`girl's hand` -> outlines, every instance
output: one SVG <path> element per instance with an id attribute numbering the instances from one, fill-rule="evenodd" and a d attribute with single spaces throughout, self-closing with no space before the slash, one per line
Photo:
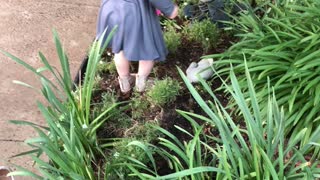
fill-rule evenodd
<path id="1" fill-rule="evenodd" d="M 158 17 L 159 16 L 163 14 L 162 13 L 160 10 L 156 9 L 156 13 Z"/>
<path id="2" fill-rule="evenodd" d="M 170 19 L 174 19 L 178 14 L 178 7 L 176 4 L 172 13 L 169 17 Z"/>

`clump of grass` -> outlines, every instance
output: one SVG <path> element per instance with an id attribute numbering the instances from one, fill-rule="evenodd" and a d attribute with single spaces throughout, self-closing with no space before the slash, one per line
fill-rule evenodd
<path id="1" fill-rule="evenodd" d="M 145 164 L 149 162 L 149 160 L 145 152 L 141 148 L 133 146 L 128 146 L 129 143 L 136 140 L 133 138 L 124 138 L 119 141 L 115 142 L 115 145 L 113 149 L 109 152 L 106 160 L 105 169 L 104 174 L 105 172 L 105 177 L 104 179 L 137 179 L 133 177 L 130 177 L 131 170 L 127 168 L 126 163 L 130 163 L 130 160 L 133 159 L 137 161 L 141 162 Z"/>
<path id="2" fill-rule="evenodd" d="M 145 143 L 150 143 L 159 137 L 161 133 L 153 126 L 159 126 L 158 122 L 154 121 L 149 121 L 145 123 L 141 123 L 137 122 L 132 127 L 127 129 L 124 136 L 125 138 L 120 139 L 119 141 L 115 142 L 114 148 L 110 151 L 107 157 L 106 165 L 105 174 L 108 174 L 106 179 L 136 179 L 136 177 L 128 175 L 132 172 L 129 168 L 123 164 L 127 164 L 126 163 L 130 164 L 133 159 L 134 162 L 138 162 L 145 164 L 149 164 L 150 160 L 146 152 L 142 149 L 137 146 L 128 145 L 133 142 L 138 141 Z M 111 166 L 119 164 L 116 168 Z"/>
<path id="3" fill-rule="evenodd" d="M 219 32 L 215 24 L 214 24 L 208 19 L 206 19 L 202 21 L 196 21 L 189 26 L 184 29 L 184 32 L 185 36 L 189 38 L 189 40 L 198 42 L 202 44 L 202 47 L 206 53 L 208 50 L 213 48 L 216 47 L 218 40 Z"/>
<path id="4" fill-rule="evenodd" d="M 319 77 L 320 60 L 319 46 L 320 36 L 318 36 L 320 27 L 318 22 L 319 12 L 320 4 L 313 1 L 274 1 L 261 8 L 265 14 L 261 17 L 253 13 L 253 9 L 247 12 L 241 13 L 238 17 L 234 17 L 234 23 L 231 23 L 232 29 L 236 32 L 236 36 L 241 38 L 239 42 L 234 44 L 229 50 L 223 53 L 207 56 L 219 59 L 214 66 L 218 73 L 230 79 L 230 69 L 233 69 L 241 83 L 247 79 L 244 73 L 245 68 L 243 59 L 246 59 L 258 96 L 259 103 L 263 103 L 267 104 L 268 96 L 270 92 L 266 84 L 268 81 L 274 89 L 279 106 L 284 108 L 288 113 L 286 114 L 285 131 L 286 134 L 297 134 L 307 127 L 308 131 L 305 135 L 305 139 L 304 144 L 311 137 L 310 135 L 319 125 L 319 118 L 320 98 L 319 87 L 320 79 L 314 77 Z M 248 89 L 247 84 L 240 83 L 242 92 Z M 267 112 L 267 105 L 262 106 L 265 112 Z M 249 100 L 247 92 L 246 96 Z"/>
<path id="5" fill-rule="evenodd" d="M 86 74 L 81 87 L 78 87 L 74 93 L 72 89 L 72 81 L 69 62 L 67 56 L 56 32 L 54 32 L 54 39 L 61 67 L 61 72 L 57 72 L 54 66 L 52 66 L 44 55 L 40 51 L 39 55 L 43 65 L 41 72 L 22 60 L 9 53 L 0 50 L 0 52 L 4 54 L 36 75 L 41 81 L 41 87 L 40 91 L 47 102 L 45 104 L 38 102 L 38 106 L 44 118 L 47 123 L 47 127 L 41 126 L 25 121 L 13 121 L 13 123 L 21 125 L 28 125 L 34 128 L 39 136 L 25 141 L 32 150 L 22 153 L 16 156 L 29 155 L 39 167 L 40 176 L 23 168 L 19 168 L 20 171 L 12 172 L 11 175 L 32 176 L 33 179 L 95 179 L 95 176 L 100 176 L 101 171 L 97 161 L 97 157 L 104 157 L 104 147 L 109 147 L 113 144 L 102 144 L 98 143 L 97 131 L 108 119 L 108 115 L 110 111 L 120 103 L 114 104 L 95 118 L 92 118 L 92 104 L 95 78 L 97 65 L 104 50 L 101 40 L 94 42 L 88 56 L 88 65 L 86 68 Z M 55 79 L 50 80 L 43 72 L 44 70 Z M 115 29 L 109 35 L 106 41 L 106 45 L 109 42 Z M 39 159 L 41 155 L 46 155 L 46 160 Z M 32 86 L 19 82 L 28 87 Z"/>
<path id="6" fill-rule="evenodd" d="M 171 103 L 176 100 L 176 97 L 179 93 L 179 89 L 180 91 L 181 87 L 178 81 L 170 78 L 166 78 L 163 80 L 157 80 L 152 88 L 147 92 L 147 96 L 150 102 L 155 105 L 158 106 L 162 107 L 166 105 L 167 104 Z"/>

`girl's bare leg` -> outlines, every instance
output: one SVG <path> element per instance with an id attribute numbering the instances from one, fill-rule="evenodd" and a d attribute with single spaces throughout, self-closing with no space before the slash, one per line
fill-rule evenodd
<path id="1" fill-rule="evenodd" d="M 138 92 L 142 92 L 144 91 L 146 86 L 146 82 L 148 77 L 151 72 L 154 65 L 154 61 L 152 60 L 140 60 L 139 63 L 139 68 L 138 73 L 136 77 L 136 88 Z"/>
<path id="2" fill-rule="evenodd" d="M 123 51 L 119 51 L 121 52 L 115 54 L 114 59 L 116 67 L 119 77 L 120 78 L 118 78 L 121 91 L 121 92 L 125 93 L 130 91 L 131 89 L 131 85 L 132 79 L 130 75 L 130 63 L 126 58 L 124 55 Z"/>
<path id="3" fill-rule="evenodd" d="M 114 59 L 117 71 L 120 78 L 122 78 L 130 76 L 130 71 L 129 73 L 130 65 L 130 64 L 126 57 L 124 55 L 123 51 L 119 51 L 121 52 L 115 54 Z"/>

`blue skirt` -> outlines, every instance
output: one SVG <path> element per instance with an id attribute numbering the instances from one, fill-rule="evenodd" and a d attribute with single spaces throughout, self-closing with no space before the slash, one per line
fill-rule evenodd
<path id="1" fill-rule="evenodd" d="M 97 25 L 97 37 L 98 39 L 107 28 L 107 36 L 115 26 L 117 30 L 109 44 L 113 53 L 118 53 L 123 50 L 125 56 L 129 61 L 152 60 L 163 61 L 168 53 L 165 44 L 160 24 L 159 19 L 155 12 L 155 8 L 161 10 L 165 15 L 169 16 L 173 12 L 174 4 L 169 0 L 103 0 L 100 9 Z"/>

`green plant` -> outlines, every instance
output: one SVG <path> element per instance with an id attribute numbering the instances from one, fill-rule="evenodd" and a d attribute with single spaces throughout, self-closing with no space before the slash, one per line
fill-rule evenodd
<path id="1" fill-rule="evenodd" d="M 140 93 L 136 92 L 135 91 L 132 97 L 130 102 L 131 110 L 131 114 L 132 118 L 136 120 L 140 120 L 144 118 L 143 117 L 145 113 L 150 107 L 150 102 L 148 101 L 146 96 L 141 96 Z"/>
<path id="2" fill-rule="evenodd" d="M 93 88 L 93 92 L 99 89 L 101 85 L 100 85 L 103 79 L 102 78 L 100 75 L 96 75 L 96 77 L 94 79 Z"/>
<path id="3" fill-rule="evenodd" d="M 114 147 L 109 153 L 108 151 L 109 156 L 107 157 L 105 167 L 104 174 L 104 179 L 120 179 L 124 180 L 131 179 L 136 179 L 136 178 L 130 175 L 131 171 L 131 170 L 127 168 L 127 164 L 130 164 L 130 161 L 133 160 L 145 163 L 148 163 L 149 161 L 144 151 L 140 148 L 131 146 L 132 147 L 126 146 L 131 142 L 136 140 L 133 138 L 125 138 L 119 141 L 117 141 L 114 145 L 115 149 Z"/>
<path id="4" fill-rule="evenodd" d="M 180 31 L 178 30 L 182 30 L 182 27 L 180 25 L 179 26 L 175 20 L 170 20 L 166 18 L 165 18 L 160 22 L 164 29 L 175 30 Z"/>
<path id="5" fill-rule="evenodd" d="M 97 173 L 102 173 L 97 162 L 98 157 L 104 157 L 104 153 L 101 146 L 107 146 L 98 140 L 96 134 L 97 129 L 107 120 L 106 116 L 117 104 L 112 105 L 98 116 L 93 118 L 91 112 L 92 94 L 94 86 L 94 80 L 96 76 L 96 69 L 102 53 L 106 45 L 102 45 L 101 41 L 94 42 L 89 54 L 89 60 L 84 81 L 74 93 L 72 90 L 72 81 L 70 73 L 69 62 L 56 32 L 54 32 L 54 39 L 62 71 L 61 75 L 53 66 L 52 67 L 44 56 L 40 51 L 39 56 L 45 67 L 37 69 L 33 68 L 25 62 L 7 52 L 0 51 L 35 74 L 40 79 L 42 87 L 40 91 L 47 101 L 46 105 L 40 102 L 36 103 L 49 127 L 40 126 L 29 122 L 21 121 L 12 121 L 12 123 L 32 126 L 40 137 L 38 137 L 26 140 L 26 142 L 33 150 L 17 155 L 29 155 L 34 160 L 43 176 L 50 179 L 59 179 L 63 178 L 72 179 L 95 179 Z M 11 172 L 12 175 L 32 176 L 37 179 L 44 179 L 42 177 L 22 168 L 18 168 L 22 171 Z M 53 82 L 42 73 L 46 71 L 55 78 Z M 43 160 L 39 158 L 42 154 L 46 154 L 48 160 Z M 15 82 L 29 87 L 33 87 L 27 84 L 17 81 Z M 108 43 L 113 33 L 111 33 L 106 42 Z"/>
<path id="6" fill-rule="evenodd" d="M 161 22 L 161 24 L 163 27 L 165 31 L 164 32 L 164 38 L 166 46 L 169 51 L 169 52 L 174 54 L 177 50 L 181 43 L 181 38 L 182 36 L 180 32 L 179 32 L 182 28 L 173 20 L 169 20 L 166 18 L 164 18 Z"/>
<path id="7" fill-rule="evenodd" d="M 131 162 L 139 162 L 145 164 L 150 163 L 150 160 L 144 150 L 138 147 L 134 146 L 128 146 L 131 142 L 140 141 L 146 143 L 150 143 L 156 139 L 159 135 L 158 129 L 152 127 L 159 124 L 155 121 L 148 121 L 150 122 L 142 123 L 136 122 L 132 127 L 128 128 L 124 135 L 127 138 L 123 138 L 115 143 L 113 148 L 109 152 L 106 160 L 105 171 L 105 179 L 125 179 L 123 180 L 132 179 L 137 179 L 135 176 L 131 175 L 131 170 L 127 168 L 132 164 L 135 165 Z"/>
<path id="8" fill-rule="evenodd" d="M 303 140 L 304 133 L 309 129 L 303 129 L 297 134 L 289 135 L 285 135 L 285 118 L 283 109 L 279 109 L 274 93 L 269 96 L 267 106 L 268 112 L 265 117 L 265 112 L 261 110 L 258 102 L 257 95 L 246 62 L 245 63 L 245 72 L 248 90 L 246 91 L 249 95 L 250 101 L 246 101 L 244 94 L 240 89 L 239 83 L 232 69 L 230 73 L 231 87 L 224 82 L 224 86 L 231 95 L 241 112 L 241 116 L 245 123 L 243 126 L 235 124 L 232 117 L 222 105 L 217 100 L 214 94 L 205 81 L 200 82 L 215 101 L 215 108 L 213 103 L 206 103 L 194 89 L 184 76 L 183 79 L 196 100 L 210 118 L 204 120 L 216 127 L 219 132 L 221 139 L 214 142 L 223 143 L 215 149 L 207 146 L 219 159 L 218 167 L 225 172 L 216 174 L 216 179 L 222 179 L 226 177 L 229 179 L 239 179 L 251 177 L 257 179 L 280 179 L 299 178 L 312 179 L 319 176 L 319 172 L 318 163 L 315 155 L 309 160 L 310 151 L 317 142 L 320 135 L 320 128 L 313 132 L 306 145 L 298 146 Z M 207 136 L 214 140 L 215 137 Z"/>
<path id="9" fill-rule="evenodd" d="M 179 139 L 169 132 L 159 127 L 154 127 L 163 133 L 163 135 L 170 137 L 168 138 L 159 138 L 159 145 L 156 146 L 149 143 L 138 141 L 133 141 L 128 144 L 128 146 L 133 146 L 142 149 L 150 160 L 151 164 L 151 167 L 135 159 L 131 159 L 132 163 L 128 165 L 129 169 L 133 172 L 132 176 L 136 176 L 140 179 L 203 179 L 212 179 L 210 175 L 220 170 L 213 166 L 206 166 L 202 161 L 204 157 L 202 153 L 206 153 L 204 148 L 202 148 L 199 133 L 201 133 L 201 128 L 196 131 L 196 134 L 194 138 L 188 142 L 181 142 Z M 156 161 L 156 157 L 158 157 L 157 160 L 162 157 L 161 161 L 168 161 L 168 168 L 172 169 L 174 173 L 167 174 L 162 176 L 158 174 L 158 169 L 165 167 L 159 167 Z M 186 131 L 179 127 L 176 127 L 180 130 L 186 132 Z"/>
<path id="10" fill-rule="evenodd" d="M 302 130 L 297 134 L 289 135 L 284 134 L 285 124 L 285 113 L 283 109 L 279 108 L 274 93 L 269 94 L 267 107 L 268 111 L 266 117 L 261 110 L 247 64 L 245 64 L 245 72 L 247 79 L 248 92 L 250 97 L 249 102 L 245 98 L 245 93 L 241 91 L 239 82 L 231 68 L 230 77 L 231 85 L 228 85 L 224 80 L 223 84 L 241 111 L 240 115 L 243 120 L 244 124 L 236 124 L 233 120 L 233 115 L 229 113 L 227 108 L 223 107 L 212 90 L 205 81 L 201 80 L 202 85 L 212 99 L 212 101 L 205 101 L 195 89 L 180 69 L 179 71 L 183 79 L 194 98 L 206 114 L 206 116 L 196 114 L 183 111 L 179 111 L 193 126 L 193 133 L 189 132 L 177 126 L 178 129 L 190 136 L 191 141 L 183 142 L 172 134 L 162 128 L 156 127 L 164 134 L 166 138 L 159 138 L 160 145 L 156 146 L 140 142 L 132 142 L 129 144 L 139 147 L 144 150 L 151 160 L 151 162 L 155 162 L 154 155 L 155 153 L 159 154 L 168 161 L 169 166 L 175 171 L 171 174 L 159 176 L 156 170 L 156 163 L 153 164 L 154 168 L 147 168 L 152 173 L 144 173 L 146 166 L 136 161 L 136 166 L 128 165 L 137 177 L 151 179 L 172 179 L 176 178 L 193 179 L 308 179 L 320 178 L 319 162 L 316 155 L 310 154 L 310 150 L 315 146 L 319 146 L 320 130 L 320 126 L 312 133 L 311 137 L 305 145 L 299 145 L 303 139 L 304 133 L 308 131 L 308 127 Z M 203 126 L 198 124 L 194 119 L 199 119 L 206 123 Z M 209 127 L 206 124 L 209 124 L 212 130 L 203 130 Z M 216 131 L 218 135 L 212 134 Z"/>
<path id="11" fill-rule="evenodd" d="M 127 134 L 126 134 L 128 137 L 135 138 L 135 140 L 139 140 L 141 141 L 148 142 L 148 143 L 156 140 L 159 135 L 159 131 L 156 129 L 152 127 L 157 126 L 159 126 L 159 124 L 157 121 L 153 120 L 149 120 L 149 121 L 142 123 L 137 123 L 137 125 L 127 130 Z"/>
<path id="12" fill-rule="evenodd" d="M 117 72 L 115 64 L 113 60 L 111 59 L 110 61 L 104 60 L 100 60 L 98 65 L 97 68 L 97 74 L 108 73 L 112 74 L 116 74 Z"/>
<path id="13" fill-rule="evenodd" d="M 186 6 L 191 5 L 197 4 L 198 2 L 198 0 L 191 0 L 193 1 L 187 0 L 182 0 L 184 1 L 179 1 L 178 6 L 179 6 L 179 10 L 178 14 L 179 18 L 183 19 L 185 18 L 185 14 L 184 10 Z"/>
<path id="14" fill-rule="evenodd" d="M 179 91 L 181 88 L 181 87 L 178 81 L 172 79 L 168 77 L 162 80 L 157 80 L 154 82 L 154 86 L 149 90 L 147 92 L 147 96 L 150 102 L 157 106 L 163 107 L 164 106 L 174 101 L 175 101 L 176 97 L 179 93 Z"/>
<path id="15" fill-rule="evenodd" d="M 174 28 L 169 28 L 167 27 L 165 32 L 164 33 L 164 38 L 166 45 L 166 46 L 170 53 L 175 53 L 180 45 L 181 43 L 181 34 L 177 32 L 176 31 Z"/>
<path id="16" fill-rule="evenodd" d="M 106 116 L 104 117 L 108 119 L 103 126 L 103 127 L 99 132 L 103 133 L 101 134 L 110 133 L 106 136 L 114 135 L 116 137 L 122 137 L 123 134 L 125 130 L 132 126 L 132 119 L 124 112 L 128 109 L 128 105 L 124 105 L 116 107 L 110 110 L 108 114 L 104 115 Z M 99 116 L 105 111 L 119 102 L 115 94 L 115 92 L 103 92 L 101 95 L 101 102 L 93 104 L 93 117 L 97 117 Z"/>
<path id="17" fill-rule="evenodd" d="M 238 32 L 237 36 L 241 38 L 239 42 L 234 44 L 229 50 L 222 54 L 210 55 L 210 57 L 221 59 L 216 61 L 215 67 L 221 75 L 229 76 L 230 64 L 232 64 L 234 71 L 239 79 L 242 90 L 247 90 L 247 85 L 243 82 L 247 81 L 244 73 L 245 69 L 243 58 L 245 56 L 255 86 L 257 90 L 257 98 L 260 104 L 264 102 L 265 106 L 261 106 L 267 115 L 268 96 L 271 90 L 267 88 L 266 82 L 269 80 L 271 85 L 274 89 L 279 105 L 284 107 L 287 112 L 285 125 L 286 125 L 285 133 L 297 134 L 306 127 L 308 127 L 304 139 L 303 144 L 307 143 L 313 131 L 319 126 L 320 91 L 318 91 L 320 81 L 319 76 L 320 62 L 319 64 L 320 52 L 319 54 L 320 40 L 319 31 L 320 27 L 318 18 L 320 5 L 318 2 L 305 0 L 303 1 L 296 1 L 283 0 L 279 1 L 270 2 L 260 9 L 262 15 L 256 15 L 252 9 L 234 18 L 235 22 L 231 26 Z M 246 98 L 249 98 L 249 94 L 245 93 Z"/>
<path id="18" fill-rule="evenodd" d="M 179 0 L 179 3 L 178 4 L 188 3 L 189 4 L 196 4 L 200 1 L 198 0 Z"/>
<path id="19" fill-rule="evenodd" d="M 188 26 L 184 28 L 184 33 L 187 38 L 189 38 L 189 40 L 198 42 L 202 44 L 202 47 L 206 53 L 209 49 L 216 47 L 218 40 L 219 32 L 215 24 L 214 24 L 208 19 L 206 19 L 202 21 L 198 21 L 194 22 Z"/>

